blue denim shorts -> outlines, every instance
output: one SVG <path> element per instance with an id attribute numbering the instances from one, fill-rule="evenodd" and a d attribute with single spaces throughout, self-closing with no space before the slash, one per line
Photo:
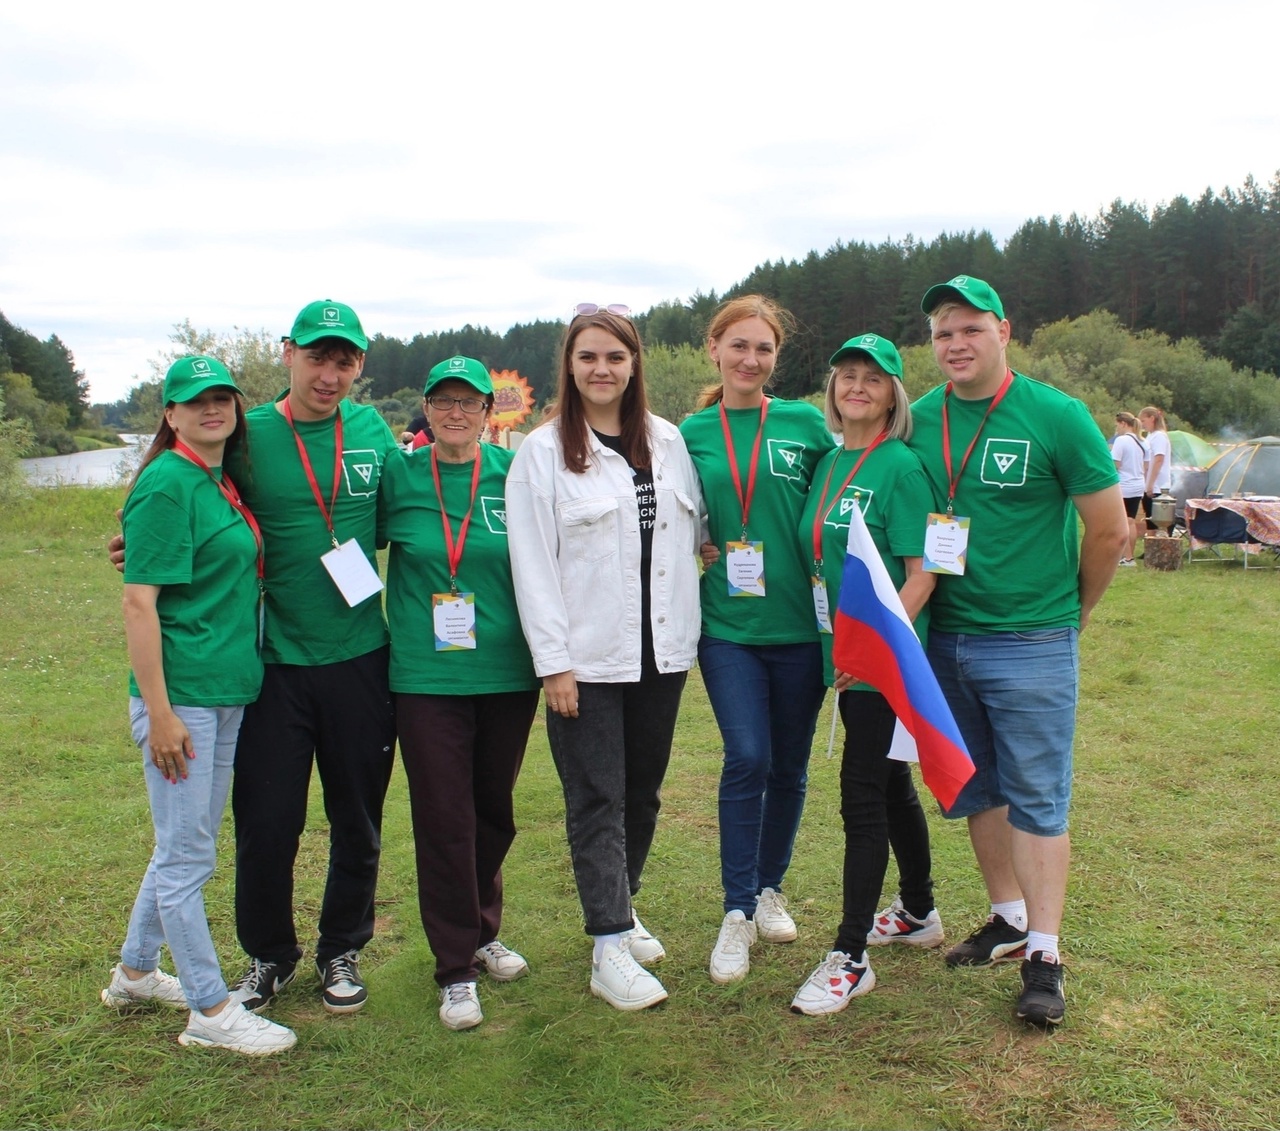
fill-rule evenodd
<path id="1" fill-rule="evenodd" d="M 976 772 L 945 816 L 956 819 L 1007 805 L 1009 824 L 1022 831 L 1039 836 L 1060 836 L 1066 832 L 1072 781 L 1072 752 L 1078 691 L 1078 631 L 1070 627 L 988 635 L 967 635 L 930 632 L 928 650 L 930 662 L 974 761 Z"/>

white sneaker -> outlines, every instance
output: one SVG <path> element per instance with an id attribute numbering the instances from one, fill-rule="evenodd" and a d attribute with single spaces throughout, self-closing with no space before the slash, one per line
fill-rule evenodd
<path id="1" fill-rule="evenodd" d="M 781 893 L 771 888 L 765 887 L 758 897 L 754 917 L 758 937 L 764 941 L 776 943 L 787 943 L 795 941 L 797 937 L 796 924 L 786 910 L 786 901 Z"/>
<path id="2" fill-rule="evenodd" d="M 188 1005 L 179 979 L 157 968 L 146 973 L 139 979 L 130 979 L 124 974 L 121 965 L 117 964 L 113 967 L 109 986 L 101 991 L 100 998 L 105 1005 L 118 1009 L 154 1002 L 177 1008 L 187 1009 Z"/>
<path id="3" fill-rule="evenodd" d="M 659 1003 L 668 997 L 668 993 L 657 978 L 639 965 L 628 949 L 606 944 L 599 963 L 593 962 L 590 987 L 592 993 L 620 1010 L 629 1011 L 644 1009 Z"/>
<path id="4" fill-rule="evenodd" d="M 660 941 L 648 931 L 633 912 L 633 928 L 621 934 L 623 948 L 629 950 L 635 960 L 642 964 L 656 963 L 667 955 Z"/>
<path id="5" fill-rule="evenodd" d="M 478 997 L 476 982 L 459 982 L 441 988 L 441 1003 L 439 1014 L 442 1023 L 448 1028 L 455 1031 L 468 1029 L 479 1025 L 483 1020 L 483 1015 Z"/>
<path id="6" fill-rule="evenodd" d="M 497 939 L 476 950 L 475 956 L 485 967 L 490 977 L 499 982 L 513 981 L 529 973 L 529 965 L 523 956 L 507 948 Z"/>
<path id="7" fill-rule="evenodd" d="M 914 946 L 929 948 L 938 947 L 944 940 L 944 930 L 937 910 L 933 908 L 923 920 L 917 919 L 906 912 L 900 898 L 895 898 L 891 904 L 877 915 L 866 939 L 867 945 L 883 945 L 898 942 Z"/>
<path id="8" fill-rule="evenodd" d="M 220 1048 L 253 1056 L 267 1055 L 289 1049 L 296 1043 L 296 1034 L 291 1030 L 250 1012 L 236 999 L 232 999 L 219 1015 L 208 1017 L 197 1011 L 190 1012 L 186 1030 L 177 1039 L 183 1046 L 200 1046 Z"/>
<path id="9" fill-rule="evenodd" d="M 816 1016 L 835 1013 L 844 1009 L 852 998 L 869 992 L 875 985 L 875 976 L 864 953 L 858 962 L 851 955 L 840 951 L 831 951 L 796 993 L 790 1008 L 795 1013 Z"/>
<path id="10" fill-rule="evenodd" d="M 749 951 L 756 938 L 757 927 L 755 922 L 747 919 L 742 911 L 735 910 L 728 913 L 723 920 L 717 941 L 711 955 L 709 969 L 712 980 L 719 984 L 729 984 L 744 978 L 749 970 Z"/>

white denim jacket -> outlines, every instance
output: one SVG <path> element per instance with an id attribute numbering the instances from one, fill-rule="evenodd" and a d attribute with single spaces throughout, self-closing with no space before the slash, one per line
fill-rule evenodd
<path id="1" fill-rule="evenodd" d="M 584 474 L 571 473 L 564 465 L 557 422 L 553 421 L 531 432 L 516 453 L 506 482 L 506 518 L 517 605 L 538 677 L 572 670 L 581 682 L 637 682 L 641 675 L 641 542 L 633 473 L 623 456 L 603 446 L 589 430 L 590 463 Z M 698 478 L 680 432 L 667 421 L 649 414 L 656 510 L 651 559 L 650 596 L 655 661 L 659 672 L 688 671 L 694 664 L 700 628 L 699 579 L 697 560 L 701 498 Z"/>

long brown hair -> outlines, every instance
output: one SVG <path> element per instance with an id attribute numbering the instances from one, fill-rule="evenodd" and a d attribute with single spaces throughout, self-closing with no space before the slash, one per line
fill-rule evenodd
<path id="1" fill-rule="evenodd" d="M 620 438 L 624 456 L 633 468 L 651 468 L 652 461 L 647 418 L 648 408 L 643 375 L 643 353 L 638 331 L 629 318 L 601 310 L 592 314 L 575 316 L 567 326 L 561 349 L 556 400 L 550 416 L 557 419 L 565 467 L 576 474 L 585 473 L 591 459 L 587 422 L 581 394 L 572 376 L 572 353 L 577 336 L 587 328 L 596 327 L 618 339 L 632 355 L 632 374 L 622 397 L 620 412 L 622 428 Z"/>
<path id="2" fill-rule="evenodd" d="M 144 455 L 128 486 L 126 493 L 131 492 L 145 468 L 163 452 L 172 449 L 178 438 L 168 422 L 165 411 L 170 405 L 166 404 L 161 414 L 154 438 Z M 212 388 L 227 388 L 232 394 L 235 403 L 236 426 L 224 445 L 223 465 L 243 447 L 247 454 L 247 427 L 243 400 L 239 393 L 225 385 Z"/>
<path id="3" fill-rule="evenodd" d="M 765 295 L 750 294 L 727 300 L 714 313 L 708 325 L 706 335 L 707 342 L 718 341 L 733 324 L 757 316 L 768 325 L 775 338 L 775 350 L 780 351 L 788 331 L 794 324 L 794 316 Z M 721 401 L 723 397 L 723 384 L 718 382 L 703 388 L 696 403 L 696 409 L 700 410 Z"/>

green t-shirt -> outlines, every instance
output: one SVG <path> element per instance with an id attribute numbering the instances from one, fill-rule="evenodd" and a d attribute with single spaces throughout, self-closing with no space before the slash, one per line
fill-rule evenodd
<path id="1" fill-rule="evenodd" d="M 933 628 L 941 632 L 983 634 L 1079 626 L 1078 535 L 1072 496 L 1091 494 L 1118 483 L 1117 471 L 1105 441 L 1083 403 L 1050 386 L 1019 374 L 986 423 L 958 483 L 953 513 L 970 519 L 967 564 L 964 576 L 941 575 L 931 601 Z M 949 486 L 942 454 L 941 415 L 945 385 L 931 390 L 913 405 L 914 432 L 909 446 L 917 453 L 939 501 L 944 506 Z M 953 471 L 959 471 L 964 454 L 978 430 L 993 398 L 965 401 L 953 395 L 947 399 Z"/>
<path id="2" fill-rule="evenodd" d="M 812 642 L 817 635 L 810 588 L 808 551 L 801 552 L 794 535 L 816 464 L 835 444 L 820 411 L 809 403 L 772 398 L 761 439 L 755 490 L 749 514 L 747 539 L 764 543 L 765 597 L 729 596 L 726 563 L 726 542 L 742 539 L 742 508 L 729 467 L 718 403 L 687 418 L 679 426 L 701 481 L 712 541 L 720 548 L 721 559 L 705 573 L 701 583 L 702 631 L 711 637 L 743 644 L 783 644 Z M 747 490 L 752 452 L 760 419 L 759 408 L 726 410 L 743 490 Z"/>
<path id="3" fill-rule="evenodd" d="M 380 599 L 375 595 L 350 608 L 320 560 L 333 547 L 329 532 L 306 476 L 289 423 L 277 408 L 277 402 L 260 405 L 248 413 L 248 463 L 228 465 L 232 476 L 261 525 L 266 547 L 266 635 L 263 654 L 264 662 L 312 666 L 335 663 L 363 655 L 388 643 Z M 376 498 L 384 460 L 398 445 L 376 408 L 344 401 L 339 405 L 343 423 L 343 455 L 333 525 L 339 544 L 355 538 L 375 569 Z M 335 454 L 335 416 L 321 421 L 295 421 L 304 444 L 327 509 L 333 490 Z"/>
<path id="4" fill-rule="evenodd" d="M 449 695 L 487 694 L 535 689 L 540 686 L 521 627 L 515 601 L 506 527 L 505 481 L 514 453 L 482 442 L 480 476 L 472 516 L 457 573 L 458 592 L 474 594 L 475 649 L 436 650 L 432 594 L 450 593 L 446 542 L 431 468 L 430 447 L 390 455 L 384 468 L 378 515 L 378 544 L 391 543 L 387 579 L 387 611 L 391 637 L 390 687 L 398 693 Z M 455 546 L 469 502 L 474 464 L 438 463 L 441 485 Z"/>
<path id="5" fill-rule="evenodd" d="M 122 521 L 127 547 L 124 582 L 161 587 L 156 604 L 161 628 L 163 670 L 170 704 L 191 706 L 234 706 L 253 702 L 259 695 L 264 670 L 257 649 L 258 602 L 256 542 L 248 525 L 202 468 L 172 451 L 166 451 L 146 466 L 125 502 Z M 130 694 L 140 695 L 136 680 L 130 672 Z M 220 467 L 212 471 L 221 479 Z"/>
<path id="6" fill-rule="evenodd" d="M 846 490 L 837 497 L 837 492 L 865 449 L 845 450 L 842 446 L 825 456 L 814 471 L 813 481 L 798 528 L 799 544 L 810 559 L 813 554 L 813 527 L 829 471 L 832 475 L 825 500 L 822 533 L 822 562 L 831 616 L 834 620 L 848 540 L 850 507 L 859 505 L 870 534 L 896 590 L 900 590 L 907 577 L 903 558 L 922 556 L 927 515 L 936 509 L 933 493 L 916 456 L 899 440 L 887 440 L 871 452 Z M 822 632 L 825 683 L 833 685 L 832 634 Z M 926 641 L 930 610 L 927 603 L 913 622 L 921 642 Z M 851 684 L 853 690 L 872 690 L 869 684 Z"/>

